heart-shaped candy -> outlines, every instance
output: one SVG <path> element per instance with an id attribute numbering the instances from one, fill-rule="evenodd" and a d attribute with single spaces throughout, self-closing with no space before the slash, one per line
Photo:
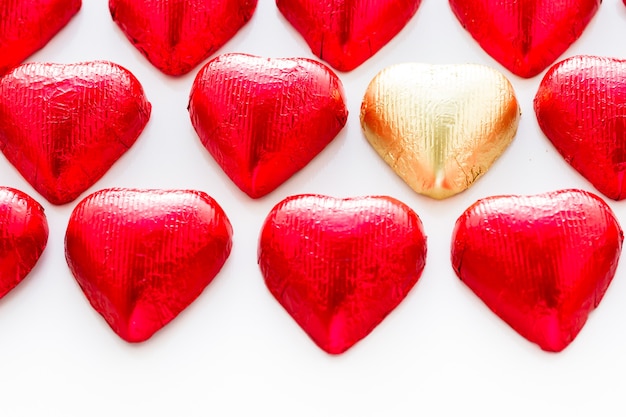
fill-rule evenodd
<path id="1" fill-rule="evenodd" d="M 111 327 L 120 337 L 129 342 L 140 342 L 149 338 L 194 301 L 219 272 L 229 255 L 232 244 L 232 228 L 223 210 L 213 199 L 203 192 L 183 190 L 155 190 L 107 189 L 92 194 L 79 203 L 70 217 L 65 240 L 66 259 L 72 272 L 93 308 L 102 315 Z"/>
<path id="2" fill-rule="evenodd" d="M 113 19 L 120 27 L 134 46 L 155 66 L 163 72 L 170 75 L 181 75 L 187 73 L 221 47 L 236 34 L 243 25 L 251 19 L 257 4 L 257 0 L 109 0 L 109 7 Z"/>
<path id="3" fill-rule="evenodd" d="M 81 9 L 81 0 L 12 0 L 12 1 L 0 1 L 0 75 L 4 74 L 35 52 L 44 47 L 69 21 Z"/>
<path id="4" fill-rule="evenodd" d="M 1 298 L 23 280 L 36 264 L 46 246 L 48 237 L 48 227 L 43 208 L 34 200 L 23 192 L 7 187 L 0 187 L 0 296 Z"/>
<path id="5" fill-rule="evenodd" d="M 602 0 L 449 0 L 452 9 L 458 19 L 485 51 L 513 73 L 523 77 L 534 77 L 550 65 L 578 39 L 600 6 Z"/>
<path id="6" fill-rule="evenodd" d="M 35 189 L 53 204 L 62 204 L 72 201 L 104 175 L 113 163 L 132 146 L 144 128 L 150 116 L 151 108 L 137 79 L 128 70 L 109 62 L 98 61 L 76 64 L 57 64 L 29 63 L 16 68 L 0 79 L 0 148 L 6 157 Z"/>
<path id="7" fill-rule="evenodd" d="M 376 53 L 400 32 L 417 11 L 422 0 L 384 0 L 372 1 L 350 0 L 337 1 L 333 0 L 276 0 L 277 7 L 294 28 L 302 35 L 314 54 L 327 62 L 336 69 L 342 71 L 349 71 L 357 67 Z"/>
<path id="8" fill-rule="evenodd" d="M 260 268 L 271 293 L 320 348 L 331 354 L 342 353 L 371 332 L 404 298 L 420 277 L 425 264 L 426 252 L 426 240 L 419 217 L 406 205 L 389 197 L 373 197 L 341 199 L 316 195 L 303 195 L 286 198 L 272 210 L 266 220 L 261 233 L 258 252 Z"/>
<path id="9" fill-rule="evenodd" d="M 190 94 L 189 110 L 192 123 L 203 144 L 234 183 L 252 198 L 258 198 L 272 191 L 306 165 L 332 141 L 348 120 L 341 80 L 328 68 L 319 62 L 300 58 L 273 59 L 240 54 L 225 54 L 212 59 L 197 75 Z"/>
<path id="10" fill-rule="evenodd" d="M 465 211 L 457 221 L 452 241 L 452 264 L 457 274 L 490 309 L 524 337 L 548 351 L 561 351 L 575 338 L 585 323 L 589 314 L 599 304 L 615 273 L 621 251 L 623 238 L 622 230 L 610 208 L 598 196 L 578 190 L 564 190 L 533 196 L 499 196 L 480 200 Z"/>
<path id="11" fill-rule="evenodd" d="M 568 163 L 586 178 L 601 192 L 609 198 L 620 200 L 626 197 L 626 94 L 626 61 L 610 58 L 587 56 L 577 56 L 561 62 L 552 67 L 545 76 L 541 83 L 534 101 L 535 112 L 541 129 Z"/>
<path id="12" fill-rule="evenodd" d="M 439 199 L 448 197 L 466 189 L 485 173 L 514 138 L 519 121 L 520 109 L 510 82 L 500 73 L 487 67 L 478 65 L 434 65 L 410 63 L 391 66 L 381 71 L 369 84 L 361 108 L 361 124 L 366 138 L 378 153 L 407 184 L 417 192 Z"/>

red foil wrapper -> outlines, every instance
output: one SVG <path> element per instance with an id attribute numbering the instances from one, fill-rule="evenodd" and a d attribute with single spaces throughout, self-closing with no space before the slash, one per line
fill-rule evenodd
<path id="1" fill-rule="evenodd" d="M 345 124 L 347 119 L 343 87 L 338 77 L 327 67 L 319 62 L 300 58 L 273 59 L 240 54 L 225 54 L 212 59 L 198 74 L 193 84 L 190 96 L 189 110 L 192 123 L 202 143 L 225 172 L 238 187 L 252 198 L 262 197 L 272 191 L 306 165 L 332 141 Z"/>
<path id="2" fill-rule="evenodd" d="M 0 187 L 0 298 L 5 295 L 22 281 L 35 266 L 46 246 L 48 237 L 48 225 L 42 206 L 23 192 L 7 187 Z"/>
<path id="3" fill-rule="evenodd" d="M 92 194 L 78 204 L 70 217 L 65 240 L 66 259 L 73 274 L 92 306 L 121 338 L 129 342 L 140 342 L 149 338 L 194 301 L 219 272 L 229 255 L 232 244 L 232 229 L 228 219 L 219 205 L 204 192 L 181 190 L 154 190 L 108 189 Z"/>
<path id="4" fill-rule="evenodd" d="M 110 62 L 97 61 L 77 64 L 63 64 L 29 63 L 16 68 L 0 79 L 0 148 L 6 157 L 29 183 L 42 195 L 53 204 L 64 204 L 75 199 L 103 176 L 113 163 L 133 145 L 149 120 L 151 107 L 138 80 L 127 70 Z"/>
<path id="5" fill-rule="evenodd" d="M 418 280 L 425 265 L 426 251 L 426 240 L 419 217 L 406 205 L 389 197 L 374 197 L 339 199 L 316 195 L 302 195 L 287 198 L 274 207 L 267 218 L 261 233 L 258 252 L 260 269 L 270 292 L 320 348 L 331 354 L 342 353 L 371 332 L 405 297 Z"/>
<path id="6" fill-rule="evenodd" d="M 532 77 L 540 73 L 565 52 L 572 43 L 578 39 L 600 6 L 602 0 L 449 0 L 451 8 L 464 28 L 468 31 L 486 52 L 510 71 L 522 77 Z"/>
<path id="7" fill-rule="evenodd" d="M 81 8 L 81 0 L 6 0 L 0 2 L 0 75 L 4 74 L 43 47 L 58 33 Z"/>
<path id="8" fill-rule="evenodd" d="M 541 83 L 535 98 L 534 105 L 539 125 L 544 133 L 567 162 L 595 186 L 601 193 L 615 200 L 620 200 L 626 197 L 626 109 L 626 61 L 617 59 L 588 56 L 576 56 L 561 62 L 552 67 L 545 76 Z"/>
<path id="9" fill-rule="evenodd" d="M 585 323 L 590 312 L 598 306 L 615 273 L 622 248 L 623 233 L 611 209 L 597 196 L 580 190 L 564 190 L 532 196 L 502 196 L 487 198 L 479 201 L 466 210 L 456 222 L 452 242 L 452 264 L 457 274 L 488 307 L 521 335 L 548 351 L 561 351 L 573 341 Z"/>
<path id="10" fill-rule="evenodd" d="M 385 0 L 371 1 L 349 0 L 340 1 L 328 0 L 276 0 L 276 4 L 281 13 L 303 37 L 315 55 L 324 60 L 339 71 L 349 71 L 357 67 L 376 53 L 399 33 L 417 11 L 422 0 Z"/>
<path id="11" fill-rule="evenodd" d="M 171 75 L 179 75 L 186 74 L 230 40 L 252 16 L 257 4 L 256 0 L 109 0 L 109 7 L 113 19 L 120 27 L 134 46 L 155 66 L 164 73 Z"/>

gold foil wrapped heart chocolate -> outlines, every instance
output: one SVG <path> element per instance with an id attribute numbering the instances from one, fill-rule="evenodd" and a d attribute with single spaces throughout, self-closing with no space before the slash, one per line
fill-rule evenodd
<path id="1" fill-rule="evenodd" d="M 512 141 L 516 133 L 520 115 L 520 109 L 512 86 L 504 75 L 486 66 L 469 64 L 455 65 L 435 65 L 408 63 L 389 67 L 381 71 L 369 84 L 362 103 L 360 119 L 365 136 L 371 145 L 392 169 L 416 192 L 438 199 L 449 197 L 465 190 L 484 174 Z"/>

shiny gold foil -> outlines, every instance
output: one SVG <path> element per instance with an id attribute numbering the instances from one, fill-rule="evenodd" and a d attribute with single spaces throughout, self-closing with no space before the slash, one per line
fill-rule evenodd
<path id="1" fill-rule="evenodd" d="M 488 67 L 470 64 L 456 65 L 435 65 L 411 63 L 392 66 L 381 71 L 369 84 L 362 103 L 360 119 L 365 136 L 372 146 L 394 171 L 416 192 L 438 199 L 446 198 L 465 190 L 487 171 L 514 138 L 519 123 L 520 109 L 511 84 L 504 75 Z"/>

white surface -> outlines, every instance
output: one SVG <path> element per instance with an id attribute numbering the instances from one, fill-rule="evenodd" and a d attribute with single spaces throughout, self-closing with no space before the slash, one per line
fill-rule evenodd
<path id="1" fill-rule="evenodd" d="M 68 218 L 76 202 L 54 207 L 37 194 L 4 158 L 0 158 L 0 183 L 24 190 L 45 206 L 50 226 L 49 245 L 31 275 L 0 302 L 0 414 L 8 416 L 154 416 L 261 415 L 288 416 L 521 415 L 616 415 L 625 412 L 626 366 L 626 266 L 621 264 L 606 296 L 576 340 L 562 353 L 549 355 L 521 337 L 488 310 L 455 276 L 449 262 L 450 237 L 455 220 L 473 202 L 488 195 L 535 193 L 573 187 L 596 191 L 564 162 L 538 128 L 531 103 L 542 76 L 524 80 L 509 73 L 487 55 L 459 25 L 445 0 L 424 0 L 417 14 L 397 37 L 369 61 L 350 73 L 339 73 L 346 90 L 350 114 L 347 126 L 327 149 L 297 175 L 267 197 L 256 201 L 248 198 L 231 183 L 201 145 L 190 123 L 186 106 L 195 72 L 176 80 L 160 73 L 133 48 L 110 18 L 106 0 L 85 0 L 81 11 L 57 37 L 29 60 L 64 62 L 107 59 L 129 68 L 142 83 L 153 106 L 152 118 L 139 140 L 87 194 L 105 187 L 192 188 L 206 191 L 222 205 L 235 229 L 233 252 L 220 274 L 195 303 L 146 343 L 131 346 L 117 337 L 89 305 L 69 271 L 64 259 L 63 240 Z M 428 239 L 428 262 L 420 281 L 404 301 L 373 333 L 340 357 L 326 355 L 302 331 L 266 290 L 255 260 L 258 233 L 268 211 L 284 197 L 301 192 L 345 196 L 386 194 L 404 201 L 422 217 Z M 413 193 L 372 150 L 362 135 L 358 118 L 360 102 L 368 82 L 386 65 L 409 61 L 436 63 L 482 63 L 500 69 L 511 79 L 524 112 L 516 140 L 483 178 L 461 195 L 439 202 Z M 244 52 L 272 57 L 301 56 L 314 58 L 306 44 L 279 14 L 272 0 L 261 0 L 252 21 L 219 52 Z M 563 55 L 590 54 L 626 57 L 626 8 L 619 0 L 606 0 L 582 37 Z M 607 201 L 626 226 L 626 204 Z"/>

